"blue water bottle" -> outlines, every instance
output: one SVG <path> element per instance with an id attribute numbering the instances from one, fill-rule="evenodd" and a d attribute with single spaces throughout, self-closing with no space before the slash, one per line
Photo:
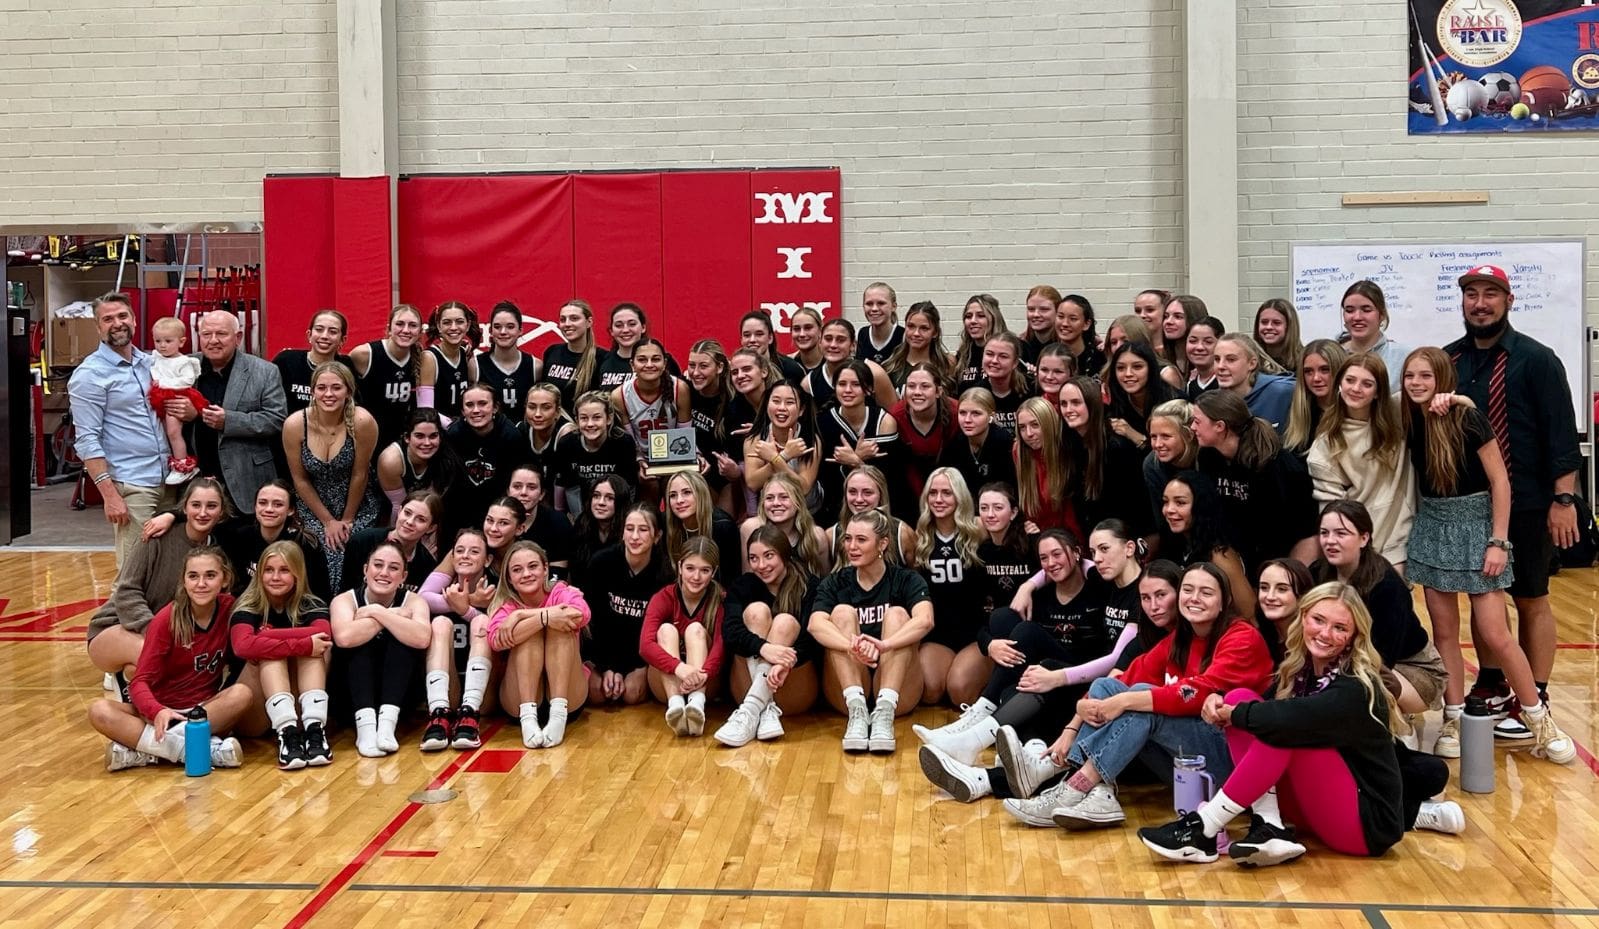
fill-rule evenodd
<path id="1" fill-rule="evenodd" d="M 185 771 L 187 776 L 196 777 L 209 775 L 212 770 L 212 763 L 210 747 L 211 731 L 209 720 L 203 706 L 197 706 L 186 713 L 187 721 L 184 726 L 185 754 Z"/>

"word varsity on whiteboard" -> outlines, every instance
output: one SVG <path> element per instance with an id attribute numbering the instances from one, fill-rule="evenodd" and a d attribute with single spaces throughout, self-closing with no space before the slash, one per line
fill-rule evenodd
<path id="1" fill-rule="evenodd" d="M 1430 345 L 1443 346 L 1464 334 L 1458 276 L 1481 264 L 1497 265 L 1509 273 L 1514 293 L 1511 322 L 1517 330 L 1552 348 L 1564 366 L 1572 394 L 1578 432 L 1585 432 L 1592 407 L 1587 367 L 1587 328 L 1584 316 L 1584 242 L 1580 240 L 1464 244 L 1389 243 L 1373 244 L 1295 244 L 1292 248 L 1293 302 L 1300 316 L 1303 341 L 1343 334 L 1341 302 L 1345 290 L 1357 280 L 1371 280 L 1383 289 L 1390 318 L 1388 336 L 1408 348 Z"/>

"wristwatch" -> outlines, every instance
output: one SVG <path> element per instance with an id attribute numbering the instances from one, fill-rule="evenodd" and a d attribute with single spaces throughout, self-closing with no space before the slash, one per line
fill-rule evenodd
<path id="1" fill-rule="evenodd" d="M 1576 501 L 1576 496 L 1571 493 L 1558 493 L 1553 496 L 1553 501 L 1558 504 L 1564 506 L 1574 506 Z"/>
<path id="2" fill-rule="evenodd" d="M 1490 547 L 1497 547 L 1509 554 L 1513 551 L 1513 544 L 1507 540 L 1496 538 L 1489 538 L 1486 544 Z"/>

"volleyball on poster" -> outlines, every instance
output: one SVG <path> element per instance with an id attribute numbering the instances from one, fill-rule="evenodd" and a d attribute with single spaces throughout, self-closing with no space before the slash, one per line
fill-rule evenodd
<path id="1" fill-rule="evenodd" d="M 1588 131 L 1599 130 L 1599 0 L 1409 0 L 1410 65 L 1407 115 L 1409 134 Z"/>

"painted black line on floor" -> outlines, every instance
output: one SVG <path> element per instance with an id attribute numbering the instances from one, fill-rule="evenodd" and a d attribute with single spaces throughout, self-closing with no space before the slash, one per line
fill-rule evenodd
<path id="1" fill-rule="evenodd" d="M 718 897 L 859 900 L 1001 904 L 1033 904 L 1168 908 L 1178 907 L 1362 912 L 1375 929 L 1389 929 L 1383 911 L 1512 915 L 1599 916 L 1599 907 L 1546 907 L 1519 905 L 1480 905 L 1397 903 L 1375 903 L 1367 901 L 1309 901 L 1198 899 L 1091 896 L 978 894 L 869 891 L 829 891 L 747 888 L 672 888 L 485 884 L 393 884 L 367 883 L 352 884 L 348 890 L 364 892 L 441 893 Z"/>
<path id="2" fill-rule="evenodd" d="M 206 882 L 184 881 L 116 880 L 0 880 L 0 889 L 131 889 L 154 890 L 178 889 L 191 890 L 281 891 L 309 891 L 318 888 L 316 883 L 294 882 Z"/>

